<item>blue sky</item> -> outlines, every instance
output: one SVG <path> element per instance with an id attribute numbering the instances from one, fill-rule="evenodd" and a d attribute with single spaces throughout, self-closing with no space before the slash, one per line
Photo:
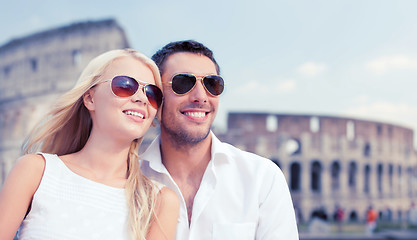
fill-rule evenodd
<path id="1" fill-rule="evenodd" d="M 221 97 L 221 106 L 215 124 L 220 127 L 225 127 L 226 112 L 231 111 L 249 111 L 277 113 L 293 113 L 344 116 L 362 119 L 383 121 L 417 129 L 417 1 L 395 0 L 263 0 L 251 1 L 241 0 L 181 1 L 155 0 L 151 1 L 139 0 L 110 1 L 48 0 L 30 1 L 14 0 L 1 3 L 2 9 L 0 31 L 0 44 L 39 31 L 79 21 L 115 18 L 125 30 L 131 46 L 150 56 L 158 49 L 170 41 L 189 39 L 201 41 L 213 50 L 226 82 L 226 91 Z"/>

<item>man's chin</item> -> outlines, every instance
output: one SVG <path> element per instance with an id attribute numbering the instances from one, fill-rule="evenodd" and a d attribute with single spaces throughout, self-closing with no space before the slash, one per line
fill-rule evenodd
<path id="1" fill-rule="evenodd" d="M 200 133 L 190 134 L 188 138 L 190 142 L 199 143 L 203 141 L 208 138 L 209 134 L 210 134 L 210 130 L 207 130 L 207 131 Z"/>
<path id="2" fill-rule="evenodd" d="M 161 127 L 164 128 L 160 130 L 164 131 L 167 135 L 171 136 L 170 137 L 176 144 L 181 145 L 194 145 L 198 144 L 208 138 L 208 137 L 210 133 L 210 129 L 205 130 L 193 131 L 182 129 L 170 129 L 165 127 Z"/>

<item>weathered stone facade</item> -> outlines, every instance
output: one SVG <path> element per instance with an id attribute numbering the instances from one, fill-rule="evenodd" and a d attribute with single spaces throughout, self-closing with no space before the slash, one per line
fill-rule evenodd
<path id="1" fill-rule="evenodd" d="M 115 21 L 109 20 L 81 22 L 41 32 L 25 37 L 13 40 L 0 47 L 0 186 L 14 162 L 20 155 L 21 144 L 33 126 L 48 109 L 57 97 L 72 87 L 83 69 L 92 58 L 108 50 L 120 48 L 125 48 L 129 46 L 126 36 L 122 28 Z"/>
<path id="2" fill-rule="evenodd" d="M 248 151 L 253 152 L 273 160 L 283 171 L 287 179 L 298 215 L 300 221 L 308 221 L 313 211 L 321 207 L 325 208 L 331 219 L 337 205 L 344 208 L 348 221 L 362 221 L 370 204 L 380 212 L 381 217 L 387 220 L 399 220 L 404 219 L 412 201 L 417 198 L 417 156 L 413 146 L 413 133 L 412 129 L 386 123 L 339 117 L 306 115 L 255 113 L 229 113 L 227 132 L 219 137 L 223 140 Z"/>

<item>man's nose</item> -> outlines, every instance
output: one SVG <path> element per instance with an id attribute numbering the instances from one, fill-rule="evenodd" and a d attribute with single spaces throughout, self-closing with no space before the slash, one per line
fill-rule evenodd
<path id="1" fill-rule="evenodd" d="M 206 102 L 208 99 L 208 94 L 204 86 L 203 87 L 203 82 L 201 78 L 197 78 L 196 84 L 194 88 L 192 89 L 190 93 L 193 101 L 204 102 Z"/>

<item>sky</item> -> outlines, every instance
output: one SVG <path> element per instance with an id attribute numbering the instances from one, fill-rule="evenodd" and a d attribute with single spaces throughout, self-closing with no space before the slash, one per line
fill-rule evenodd
<path id="1" fill-rule="evenodd" d="M 0 15 L 0 45 L 19 37 L 80 21 L 114 18 L 124 30 L 131 46 L 150 56 L 167 43 L 178 40 L 193 39 L 201 42 L 213 50 L 226 84 L 225 91 L 220 98 L 220 109 L 214 125 L 221 129 L 226 127 L 227 113 L 236 111 L 320 115 L 344 117 L 386 122 L 410 128 L 417 132 L 417 0 L 262 0 L 220 0 L 202 1 L 180 0 L 132 0 L 112 1 L 48 0 L 28 1 L 18 0 L 10 1 L 0 0 L 2 11 Z"/>

